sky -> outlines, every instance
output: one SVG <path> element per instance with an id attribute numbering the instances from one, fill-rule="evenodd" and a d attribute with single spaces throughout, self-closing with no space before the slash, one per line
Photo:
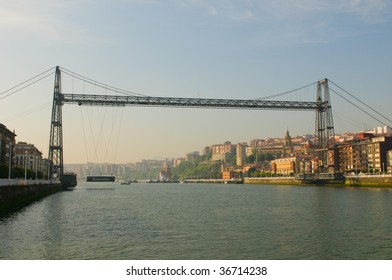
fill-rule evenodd
<path id="1" fill-rule="evenodd" d="M 299 88 L 325 78 L 329 79 L 390 119 L 392 99 L 390 83 L 392 76 L 392 2 L 388 0 L 242 0 L 182 0 L 119 0 L 101 1 L 83 0 L 58 1 L 54 0 L 14 1 L 0 0 L 0 121 L 17 134 L 17 141 L 32 143 L 47 157 L 53 92 L 53 75 L 29 87 L 7 97 L 3 92 L 24 81 L 57 65 L 100 82 L 141 94 L 155 96 L 208 98 L 259 98 Z M 108 162 L 123 163 L 151 159 L 177 158 L 210 145 L 230 141 L 234 144 L 259 138 L 284 137 L 287 128 L 292 136 L 314 133 L 315 114 L 311 112 L 159 108 L 128 107 L 116 108 L 81 107 L 67 104 L 63 106 L 64 163 Z M 372 128 L 380 124 L 332 92 L 331 97 L 336 133 L 353 132 Z M 63 88 L 72 93 L 83 93 L 87 86 L 69 77 L 63 77 Z M 98 89 L 89 87 L 91 93 L 106 94 Z"/>

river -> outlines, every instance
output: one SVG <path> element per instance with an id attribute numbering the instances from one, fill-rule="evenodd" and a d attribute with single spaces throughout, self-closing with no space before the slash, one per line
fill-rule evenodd
<path id="1" fill-rule="evenodd" d="M 211 184 L 141 184 L 121 185 L 117 183 L 91 183 L 79 182 L 79 186 L 72 191 L 55 193 L 16 212 L 0 218 L 0 259 L 107 259 L 251 259 L 392 259 L 392 189 L 296 186 L 237 185 Z"/>

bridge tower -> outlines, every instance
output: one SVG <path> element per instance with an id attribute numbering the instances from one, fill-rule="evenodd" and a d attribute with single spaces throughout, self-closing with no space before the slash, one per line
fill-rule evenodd
<path id="1" fill-rule="evenodd" d="M 63 106 L 61 90 L 61 74 L 59 66 L 57 66 L 55 71 L 54 90 L 52 110 L 51 123 L 50 135 L 49 148 L 49 179 L 54 179 L 58 180 L 61 179 L 64 173 L 63 160 L 63 142 L 62 119 L 62 106 Z"/>
<path id="2" fill-rule="evenodd" d="M 335 142 L 334 126 L 333 122 L 332 109 L 330 99 L 329 88 L 328 83 L 328 79 L 324 79 L 317 82 L 317 92 L 316 101 L 318 105 L 316 112 L 316 121 L 315 123 L 316 127 L 315 131 L 316 143 L 316 153 L 319 158 L 319 173 L 334 173 L 337 169 L 337 160 Z"/>

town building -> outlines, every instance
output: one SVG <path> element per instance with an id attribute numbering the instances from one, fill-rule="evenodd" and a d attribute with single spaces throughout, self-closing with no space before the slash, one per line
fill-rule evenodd
<path id="1" fill-rule="evenodd" d="M 281 158 L 286 156 L 295 155 L 314 155 L 314 150 L 313 146 L 311 142 L 311 136 L 307 135 L 303 136 L 299 136 L 292 138 L 288 130 L 287 130 L 284 138 L 270 138 L 265 140 L 263 139 L 255 139 L 250 142 L 250 147 L 247 148 L 246 151 L 247 156 L 254 154 L 257 162 L 264 158 L 267 154 L 269 158 Z"/>
<path id="2" fill-rule="evenodd" d="M 8 129 L 6 126 L 0 123 L 0 165 L 9 165 L 11 159 L 11 165 L 12 163 L 12 155 L 14 154 L 15 144 L 15 140 L 16 134 Z"/>
<path id="3" fill-rule="evenodd" d="M 164 162 L 163 168 L 159 173 L 159 181 L 162 182 L 168 182 L 172 180 L 172 177 L 171 168 L 167 162 Z"/>
<path id="4" fill-rule="evenodd" d="M 35 144 L 31 144 L 24 142 L 18 142 L 15 147 L 14 164 L 15 166 L 24 168 L 32 170 L 36 172 L 36 174 L 39 170 L 43 175 L 45 172 L 44 167 L 44 163 L 42 155 L 42 152 L 37 149 L 34 145 Z"/>
<path id="5" fill-rule="evenodd" d="M 209 146 L 207 146 L 203 148 L 202 153 L 203 156 L 207 156 L 207 155 L 211 154 L 211 147 Z"/>
<path id="6" fill-rule="evenodd" d="M 293 156 L 288 156 L 277 159 L 271 161 L 271 170 L 272 174 L 289 176 L 300 173 L 314 173 L 317 169 L 317 158 L 313 156 L 309 155 L 295 155 Z"/>
<path id="7" fill-rule="evenodd" d="M 367 147 L 368 161 L 369 167 L 371 170 L 372 168 L 374 173 L 384 173 L 386 172 L 387 162 L 387 152 L 392 149 L 392 137 L 380 136 L 379 137 L 371 138 L 369 143 L 367 143 Z"/>
<path id="8" fill-rule="evenodd" d="M 282 150 L 283 155 L 289 155 L 293 154 L 294 150 L 291 136 L 290 135 L 288 129 L 284 138 L 283 145 L 283 152 Z"/>
<path id="9" fill-rule="evenodd" d="M 186 161 L 190 162 L 195 163 L 198 158 L 199 160 L 200 154 L 198 151 L 194 151 L 194 152 L 189 153 L 185 155 L 185 161 Z"/>
<path id="10" fill-rule="evenodd" d="M 247 155 L 246 151 L 247 145 L 246 143 L 238 143 L 236 146 L 236 165 L 238 166 L 242 166 L 246 163 Z"/>
<path id="11" fill-rule="evenodd" d="M 338 145 L 339 165 L 340 171 L 347 173 L 387 173 L 388 163 L 387 156 L 389 150 L 392 150 L 392 137 L 386 136 L 379 136 L 375 137 L 373 134 L 365 133 L 360 133 L 357 139 Z"/>
<path id="12" fill-rule="evenodd" d="M 387 154 L 387 172 L 388 174 L 392 174 L 392 150 L 389 150 Z"/>
<path id="13" fill-rule="evenodd" d="M 184 162 L 185 159 L 183 158 L 178 158 L 173 160 L 175 161 L 172 163 L 174 163 L 174 167 L 178 166 L 179 165 L 183 162 Z"/>
<path id="14" fill-rule="evenodd" d="M 392 133 L 392 128 L 388 126 L 379 126 L 374 128 L 372 128 L 374 129 L 366 132 L 369 133 L 373 134 L 377 136 L 383 135 L 390 134 Z"/>
<path id="15" fill-rule="evenodd" d="M 235 146 L 230 143 L 232 142 L 228 141 L 227 141 L 223 144 L 218 144 L 212 145 L 211 149 L 212 157 L 211 161 L 220 161 L 225 162 L 229 160 L 234 155 L 235 151 Z"/>
<path id="16" fill-rule="evenodd" d="M 222 179 L 227 180 L 238 179 L 242 179 L 243 177 L 243 175 L 241 171 L 229 170 L 222 172 Z"/>

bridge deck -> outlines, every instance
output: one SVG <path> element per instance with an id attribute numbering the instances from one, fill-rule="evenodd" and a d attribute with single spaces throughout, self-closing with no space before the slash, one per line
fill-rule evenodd
<path id="1" fill-rule="evenodd" d="M 157 107 L 203 108 L 240 109 L 263 109 L 300 110 L 307 111 L 322 110 L 326 102 L 294 101 L 279 101 L 255 99 L 219 99 L 197 98 L 158 97 L 144 96 L 126 96 L 104 95 L 80 94 L 74 94 L 64 93 L 59 96 L 61 104 L 76 104 L 82 106 L 134 106 Z"/>

